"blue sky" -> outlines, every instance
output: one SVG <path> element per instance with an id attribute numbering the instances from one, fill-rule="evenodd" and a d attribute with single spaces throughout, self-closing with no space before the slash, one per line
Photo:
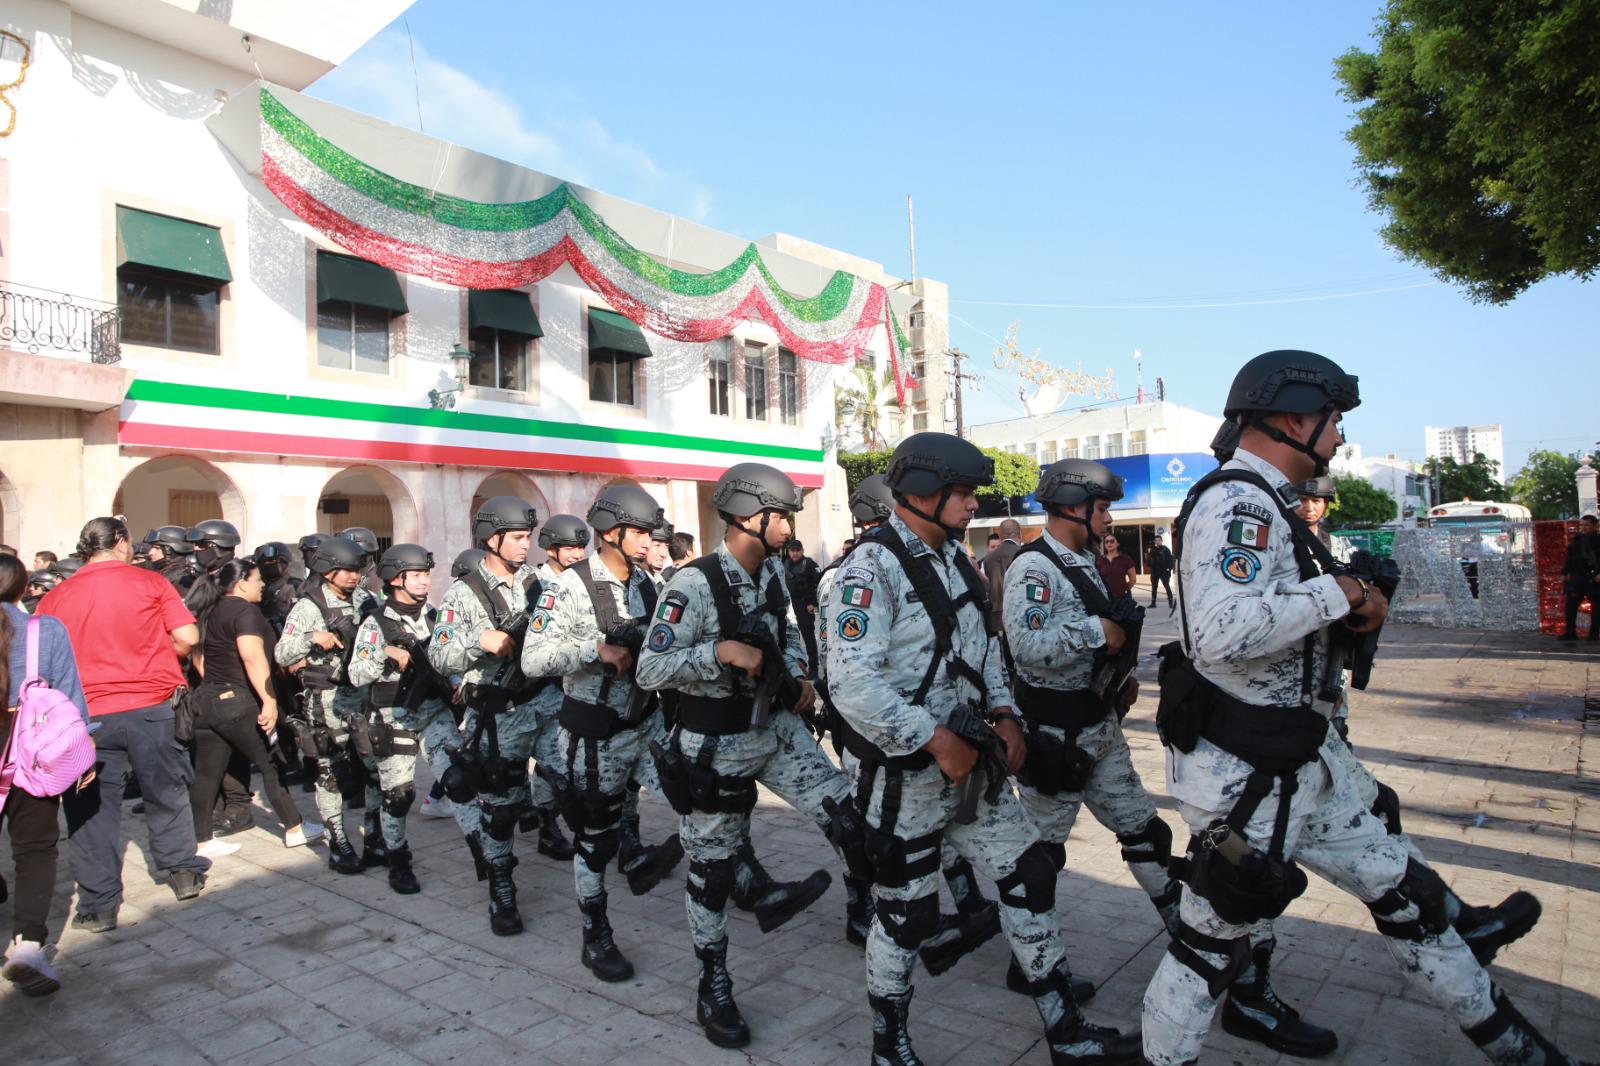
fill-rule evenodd
<path id="1" fill-rule="evenodd" d="M 850 251 L 907 274 L 905 195 L 916 196 L 918 270 L 951 285 L 952 337 L 986 379 L 968 401 L 969 422 L 1020 415 L 1016 379 L 993 369 L 992 350 L 1014 320 L 1024 349 L 1060 365 L 1114 371 L 1125 396 L 1134 391 L 1133 349 L 1143 349 L 1146 388 L 1163 376 L 1168 398 L 1215 413 L 1242 360 L 1269 348 L 1301 347 L 1327 354 L 1361 376 L 1365 403 L 1345 424 L 1366 452 L 1422 456 L 1424 425 L 1504 422 L 1509 470 L 1532 448 L 1594 449 L 1600 430 L 1591 413 L 1600 359 L 1600 287 L 1561 278 L 1541 283 L 1506 308 L 1482 307 L 1385 249 L 1353 176 L 1349 106 L 1337 95 L 1331 61 L 1350 45 L 1368 46 L 1378 4 L 1252 5 L 691 4 L 569 5 L 421 0 L 399 21 L 311 90 L 321 97 L 415 128 L 418 87 L 426 132 L 751 238 L 778 230 Z"/>

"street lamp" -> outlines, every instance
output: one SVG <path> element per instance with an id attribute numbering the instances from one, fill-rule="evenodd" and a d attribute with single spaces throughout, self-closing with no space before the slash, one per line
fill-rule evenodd
<path id="1" fill-rule="evenodd" d="M 458 341 L 449 352 L 452 372 L 449 376 L 441 370 L 439 386 L 428 391 L 429 406 L 435 409 L 453 409 L 455 405 L 456 395 L 464 389 L 469 370 L 471 357 L 470 353 Z"/>

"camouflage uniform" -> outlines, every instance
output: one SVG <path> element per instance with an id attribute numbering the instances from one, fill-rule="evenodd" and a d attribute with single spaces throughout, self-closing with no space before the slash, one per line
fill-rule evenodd
<path id="1" fill-rule="evenodd" d="M 1304 639 L 1311 636 L 1311 690 L 1316 693 L 1327 668 L 1328 626 L 1349 612 L 1348 600 L 1332 575 L 1303 579 L 1293 554 L 1290 531 L 1279 517 L 1276 503 L 1255 486 L 1233 480 L 1209 487 L 1199 498 L 1181 535 L 1180 588 L 1196 669 L 1228 695 L 1255 706 L 1291 710 L 1302 706 Z M 1329 728 L 1315 758 L 1294 770 L 1281 852 L 1369 904 L 1400 967 L 1465 1028 L 1487 1021 L 1496 1010 L 1489 980 L 1459 935 L 1433 915 L 1404 845 L 1388 834 L 1352 785 L 1348 761 L 1334 750 L 1341 742 Z M 1145 1056 L 1158 1066 L 1175 1066 L 1198 1056 L 1217 1004 L 1205 977 L 1179 958 L 1176 950 L 1163 958 L 1144 997 L 1143 1030 Z M 1199 833 L 1227 815 L 1243 793 L 1253 765 L 1202 737 L 1189 754 L 1168 747 L 1167 785 L 1191 831 Z M 1224 920 L 1209 901 L 1185 886 L 1182 894 L 1181 923 L 1201 937 L 1186 949 L 1203 965 L 1224 976 L 1239 969 L 1237 947 L 1252 927 Z M 1252 850 L 1268 853 L 1284 784 L 1279 778 L 1242 830 Z M 1260 475 L 1288 502 L 1294 496 L 1286 478 L 1273 466 L 1241 448 L 1224 469 L 1248 469 Z M 1493 1056 L 1494 1040 L 1521 1039 L 1515 1031 L 1485 1038 L 1485 1051 Z"/>
<path id="2" fill-rule="evenodd" d="M 562 690 L 560 684 L 552 683 L 542 688 L 531 701 L 535 724 L 531 742 L 531 756 L 537 764 L 558 768 L 563 766 L 563 746 L 557 714 L 562 702 Z M 556 817 L 556 798 L 551 785 L 538 774 L 530 776 L 528 788 L 530 808 L 544 818 Z M 515 582 L 526 590 L 530 576 L 537 579 L 544 590 L 550 589 L 558 575 L 547 561 L 534 566 L 525 563 L 517 572 Z M 526 650 L 531 641 L 525 642 L 523 665 L 524 674 L 529 678 L 547 676 L 543 673 L 528 673 Z"/>

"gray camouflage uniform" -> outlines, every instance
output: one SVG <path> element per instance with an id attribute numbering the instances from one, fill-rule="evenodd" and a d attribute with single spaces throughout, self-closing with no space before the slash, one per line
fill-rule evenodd
<path id="1" fill-rule="evenodd" d="M 461 736 L 450 709 L 442 699 L 428 697 L 415 708 L 380 706 L 377 711 L 385 724 L 415 735 L 437 781 L 450 765 L 449 752 L 461 745 Z M 360 690 L 397 673 L 388 655 L 377 613 L 366 618 L 358 629 L 356 648 L 349 665 L 349 681 Z M 410 752 L 392 754 L 377 761 L 378 782 L 385 792 L 414 784 L 416 755 Z M 425 656 L 433 636 L 429 619 L 435 613 L 427 606 L 413 617 L 393 609 L 392 603 L 386 603 L 380 613 L 403 626 L 417 642 L 413 654 Z M 380 819 L 386 843 L 391 850 L 406 846 L 405 815 L 391 813 L 386 802 Z M 464 834 L 470 834 L 481 826 L 481 815 L 476 798 L 466 803 L 453 804 L 453 814 Z"/>
<path id="2" fill-rule="evenodd" d="M 527 768 L 537 730 L 536 697 L 517 704 L 496 718 L 499 751 L 509 768 L 511 784 L 502 792 L 479 795 L 485 859 L 492 863 L 511 857 L 517 816 L 529 801 Z M 480 644 L 481 635 L 495 626 L 472 589 L 462 580 L 455 581 L 442 601 L 428 655 L 434 669 L 448 676 L 459 676 L 462 684 L 479 684 L 494 676 L 502 666 L 502 658 L 485 653 Z M 492 597 L 503 597 L 511 615 L 526 607 L 525 588 L 519 574 L 509 582 L 491 573 L 482 561 L 477 569 Z M 479 709 L 469 704 L 461 728 L 462 737 L 469 739 L 475 728 Z M 480 750 L 487 756 L 489 738 L 485 734 Z"/>
<path id="3" fill-rule="evenodd" d="M 997 640 L 987 632 L 986 605 L 968 603 L 957 613 L 958 631 L 952 635 L 953 652 L 982 673 L 987 694 L 963 678 L 938 669 L 922 706 L 910 703 L 934 653 L 934 632 L 928 612 L 914 596 L 909 577 L 888 549 L 869 540 L 857 546 L 828 591 L 826 613 L 826 669 L 834 706 L 853 729 L 888 757 L 916 754 L 962 700 L 973 700 L 991 711 L 1012 705 Z M 938 832 L 981 872 L 996 881 L 1013 874 L 1021 857 L 1040 837 L 1009 787 L 992 804 L 980 797 L 974 824 L 955 823 L 959 791 L 934 763 L 920 770 L 876 770 L 865 817 L 871 827 L 885 829 L 883 802 L 888 780 L 898 772 L 902 795 L 892 832 L 903 841 Z M 908 994 L 916 950 L 894 941 L 884 927 L 885 910 L 905 912 L 909 903 L 937 895 L 937 880 L 933 870 L 898 886 L 875 885 L 876 912 L 866 948 L 867 991 L 876 997 Z M 1030 981 L 1041 981 L 1055 968 L 1063 954 L 1053 902 L 1040 913 L 1012 904 L 1002 891 L 1000 909 L 1003 928 Z M 913 555 L 936 554 L 935 568 L 953 601 L 967 590 L 954 562 L 961 546 L 949 540 L 936 553 L 895 514 L 888 522 Z M 864 773 L 859 760 L 847 750 L 843 761 L 857 783 Z M 907 852 L 906 861 L 915 861 L 927 852 Z"/>
<path id="4" fill-rule="evenodd" d="M 613 596 L 619 616 L 647 625 L 647 605 L 641 588 L 651 580 L 642 567 L 635 566 L 625 587 L 595 552 L 555 578 L 547 587 L 532 620 L 522 659 L 523 671 L 530 676 L 559 676 L 562 683 L 556 695 L 612 709 L 619 719 L 626 716 L 637 689 L 630 677 L 615 674 L 599 661 L 597 646 L 602 636 L 588 592 L 576 570 L 586 568 L 600 594 Z M 590 797 L 588 810 L 607 810 L 605 822 L 586 825 L 575 841 L 578 853 L 572 861 L 578 900 L 593 901 L 605 892 L 605 868 L 616 849 L 622 797 L 631 793 L 630 780 L 659 791 L 656 769 L 647 745 L 653 740 L 665 742 L 667 732 L 660 710 L 652 709 L 638 725 L 604 739 L 578 737 L 558 725 L 560 759 L 549 764 L 567 775 L 574 788 Z"/>
<path id="5" fill-rule="evenodd" d="M 275 661 L 285 668 L 306 658 L 309 667 L 328 666 L 332 668 L 332 687 L 304 689 L 305 713 L 312 726 L 326 725 L 335 748 L 330 756 L 317 756 L 316 806 L 323 824 L 334 823 L 343 818 L 344 802 L 338 778 L 345 772 L 359 773 L 364 780 L 368 830 L 375 833 L 383 798 L 377 782 L 376 762 L 356 756 L 348 745 L 349 731 L 344 721 L 352 714 L 365 714 L 365 694 L 349 685 L 344 662 L 353 649 L 336 647 L 326 652 L 313 643 L 314 635 L 325 630 L 323 615 L 309 597 L 316 596 L 336 612 L 347 615 L 354 624 L 374 598 L 359 586 L 346 601 L 325 581 L 308 579 L 305 592 L 290 610 L 275 649 Z"/>
<path id="6" fill-rule="evenodd" d="M 562 694 L 561 685 L 552 683 L 544 687 L 532 700 L 535 728 L 531 743 L 531 756 L 537 764 L 559 768 L 563 766 L 563 747 L 557 715 L 561 706 Z M 555 816 L 556 798 L 550 784 L 537 774 L 531 774 L 528 787 L 530 808 L 549 816 Z M 517 572 L 516 582 L 526 588 L 528 577 L 536 577 L 544 590 L 548 590 L 559 575 L 546 560 L 536 566 L 523 565 Z M 524 674 L 528 677 L 547 676 L 528 673 L 524 654 Z"/>
<path id="7" fill-rule="evenodd" d="M 1348 601 L 1332 575 L 1303 580 L 1293 555 L 1291 536 L 1273 501 L 1256 486 L 1227 481 L 1204 491 L 1181 533 L 1180 586 L 1194 663 L 1201 674 L 1231 695 L 1257 706 L 1292 708 L 1301 705 L 1303 638 L 1313 635 L 1312 691 L 1316 693 L 1327 668 L 1328 626 L 1349 613 Z M 1337 734 L 1329 729 L 1316 758 L 1299 768 L 1289 810 L 1284 854 L 1370 905 L 1398 887 L 1407 872 L 1408 851 L 1372 813 L 1353 785 Z M 1163 958 L 1143 998 L 1144 1053 L 1155 1066 L 1176 1066 L 1198 1057 L 1217 1005 L 1202 977 L 1170 953 Z M 1483 1022 L 1493 1014 L 1489 979 L 1453 928 L 1415 940 L 1385 936 L 1385 943 L 1406 973 L 1463 1027 Z M 1186 823 L 1196 833 L 1228 815 L 1252 770 L 1251 764 L 1201 738 L 1191 753 L 1167 749 L 1167 785 Z M 1181 906 L 1183 924 L 1206 936 L 1230 941 L 1247 936 L 1252 928 L 1223 921 L 1208 901 L 1184 887 Z M 1276 781 L 1243 830 L 1252 849 L 1267 853 L 1279 806 L 1280 784 Z M 1288 479 L 1269 463 L 1241 448 L 1224 469 L 1251 469 L 1292 502 Z M 1393 922 L 1412 922 L 1423 912 L 1407 898 L 1402 908 L 1386 916 Z M 1221 968 L 1229 961 L 1223 954 L 1198 950 L 1205 963 Z M 1265 547 L 1255 547 L 1259 524 L 1265 515 Z"/>
<path id="8" fill-rule="evenodd" d="M 826 756 L 797 714 L 775 710 L 766 724 L 747 731 L 714 737 L 689 730 L 679 730 L 677 744 L 685 761 L 693 761 L 707 744 L 715 745 L 711 768 L 718 775 L 756 779 L 793 807 L 811 816 L 824 831 L 830 822 L 821 802 L 827 797 L 843 802 L 850 789 L 844 774 Z M 717 609 L 705 577 L 696 567 L 681 566 L 666 586 L 637 669 L 638 685 L 649 690 L 675 689 L 689 697 L 724 698 L 752 691 L 751 681 L 717 661 L 715 647 L 721 639 Z M 765 589 L 776 578 L 785 605 L 784 664 L 795 679 L 803 678 L 806 656 L 777 559 L 764 559 L 754 580 L 723 544 L 712 554 L 720 561 L 740 615 L 746 615 L 765 602 Z M 682 818 L 682 844 L 691 861 L 690 880 L 702 879 L 709 864 L 730 860 L 749 833 L 749 813 L 708 813 L 697 810 Z M 694 945 L 704 949 L 725 939 L 726 899 L 718 910 L 703 907 L 690 892 L 686 904 Z M 765 620 L 777 638 L 778 624 L 768 615 Z"/>

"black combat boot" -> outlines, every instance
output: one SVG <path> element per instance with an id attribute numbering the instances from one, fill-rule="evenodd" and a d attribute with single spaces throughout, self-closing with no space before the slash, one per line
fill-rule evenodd
<path id="1" fill-rule="evenodd" d="M 1490 989 L 1495 1010 L 1489 1018 L 1475 1026 L 1463 1030 L 1490 1062 L 1506 1066 L 1591 1066 L 1565 1054 L 1526 1020 L 1498 987 Z"/>
<path id="2" fill-rule="evenodd" d="M 329 867 L 338 873 L 352 875 L 361 873 L 367 868 L 355 851 L 350 840 L 341 816 L 329 819 L 325 824 L 325 836 L 329 850 Z"/>
<path id="3" fill-rule="evenodd" d="M 972 913 L 941 914 L 936 932 L 920 945 L 919 954 L 930 976 L 937 976 L 954 966 L 956 962 L 1001 932 L 998 904 L 991 901 L 984 901 L 987 905 Z"/>
<path id="4" fill-rule="evenodd" d="M 904 994 L 893 996 L 868 996 L 873 1022 L 872 1066 L 922 1066 L 923 1061 L 916 1054 L 909 1041 L 908 1024 L 909 1007 L 913 990 L 909 989 Z"/>
<path id="5" fill-rule="evenodd" d="M 865 946 L 875 914 L 875 905 L 869 880 L 846 874 L 843 879 L 846 892 L 846 938 L 849 943 L 859 947 Z"/>
<path id="6" fill-rule="evenodd" d="M 728 942 L 725 938 L 707 947 L 696 947 L 695 954 L 701 965 L 697 1002 L 697 1017 L 708 1040 L 716 1046 L 734 1048 L 746 1046 L 751 1038 L 750 1031 L 733 998 L 732 983 L 726 964 Z"/>
<path id="7" fill-rule="evenodd" d="M 1010 960 L 1005 980 L 1007 989 L 1019 994 L 1032 995 L 1032 986 L 1020 964 L 1013 955 Z M 1070 986 L 1074 1001 L 1080 1006 L 1086 1004 L 1094 998 L 1098 988 L 1092 980 L 1074 975 L 1070 975 Z"/>
<path id="8" fill-rule="evenodd" d="M 684 854 L 679 835 L 674 833 L 659 845 L 643 848 L 636 856 L 632 864 L 623 868 L 632 894 L 637 896 L 645 894 L 662 881 L 683 859 Z"/>
<path id="9" fill-rule="evenodd" d="M 1231 983 L 1222 1013 L 1222 1026 L 1229 1034 L 1259 1043 L 1284 1054 L 1304 1058 L 1318 1058 L 1331 1054 L 1338 1046 L 1337 1035 L 1332 1031 L 1303 1021 L 1296 1010 L 1278 998 L 1270 982 L 1270 962 L 1276 939 L 1269 938 L 1261 943 L 1252 945 L 1250 962 L 1242 974 Z"/>
<path id="10" fill-rule="evenodd" d="M 1052 1066 L 1135 1066 L 1145 1062 L 1141 1036 L 1137 1033 L 1124 1035 L 1114 1028 L 1099 1026 L 1086 1020 L 1074 998 L 1071 974 L 1063 958 L 1049 975 L 1032 985 L 1031 992 L 1037 1009 L 1046 1027 L 1046 1039 L 1050 1049 Z"/>
<path id="11" fill-rule="evenodd" d="M 403 845 L 397 848 L 389 849 L 387 855 L 388 878 L 390 886 L 397 894 L 406 895 L 420 893 L 420 885 L 412 869 L 412 854 L 408 845 Z"/>
<path id="12" fill-rule="evenodd" d="M 537 850 L 541 854 L 561 862 L 570 862 L 576 854 L 576 848 L 560 829 L 558 814 L 553 810 L 535 811 L 539 821 L 538 827 Z"/>
<path id="13" fill-rule="evenodd" d="M 583 921 L 583 939 L 581 962 L 600 980 L 612 983 L 623 981 L 633 977 L 634 967 L 616 946 L 607 914 L 607 893 L 603 893 L 589 901 L 579 900 Z"/>
<path id="14" fill-rule="evenodd" d="M 750 842 L 746 840 L 737 850 L 735 857 L 736 866 L 735 881 L 730 897 L 739 909 L 754 913 L 763 932 L 770 932 L 780 927 L 824 895 L 831 884 L 831 875 L 825 871 L 816 871 L 800 882 L 776 882 L 761 865 Z"/>
<path id="15" fill-rule="evenodd" d="M 364 844 L 361 856 L 361 861 L 364 868 L 386 866 L 388 857 L 388 849 L 381 831 L 381 825 L 376 812 L 368 811 L 364 817 Z"/>
<path id="16" fill-rule="evenodd" d="M 488 876 L 490 892 L 489 914 L 491 930 L 496 936 L 507 936 L 519 934 L 525 929 L 516 902 L 516 888 L 512 873 L 518 861 L 513 855 L 490 862 Z"/>
<path id="17" fill-rule="evenodd" d="M 1492 962 L 1499 950 L 1523 936 L 1537 924 L 1542 912 L 1540 900 L 1525 891 L 1516 891 L 1495 907 L 1470 906 L 1458 900 L 1459 908 L 1452 924 L 1465 941 L 1480 964 L 1486 966 Z"/>
<path id="18" fill-rule="evenodd" d="M 481 883 L 489 878 L 489 867 L 482 844 L 482 837 L 481 830 L 476 829 L 465 835 L 465 842 L 473 859 L 477 880 Z"/>

